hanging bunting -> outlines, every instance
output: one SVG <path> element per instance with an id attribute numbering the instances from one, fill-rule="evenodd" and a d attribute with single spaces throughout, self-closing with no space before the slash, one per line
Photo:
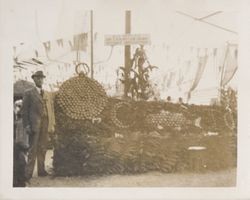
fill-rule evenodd
<path id="1" fill-rule="evenodd" d="M 208 55 L 208 48 L 206 48 L 204 49 L 205 55 Z"/>
<path id="2" fill-rule="evenodd" d="M 38 52 L 39 51 L 35 50 L 35 57 L 38 58 L 39 54 L 38 56 Z"/>
<path id="3" fill-rule="evenodd" d="M 98 34 L 99 33 L 95 32 L 94 37 L 94 41 L 96 41 L 98 36 Z"/>
<path id="4" fill-rule="evenodd" d="M 58 39 L 57 41 L 57 45 L 60 47 L 63 47 L 63 39 Z"/>
<path id="5" fill-rule="evenodd" d="M 72 42 L 72 41 L 69 40 L 69 45 L 71 49 L 72 52 L 74 49 Z"/>
<path id="6" fill-rule="evenodd" d="M 31 65 L 39 65 L 32 60 L 30 61 L 22 61 L 23 63 Z"/>
<path id="7" fill-rule="evenodd" d="M 16 54 L 16 46 L 13 46 L 13 50 L 15 56 Z"/>
<path id="8" fill-rule="evenodd" d="M 217 48 L 214 48 L 213 51 L 213 56 L 216 57 L 217 55 Z"/>
<path id="9" fill-rule="evenodd" d="M 51 48 L 51 44 L 50 41 L 46 41 L 48 42 L 44 42 L 43 44 L 45 48 L 45 51 L 48 53 L 49 52 Z"/>
<path id="10" fill-rule="evenodd" d="M 208 58 L 208 56 L 206 55 L 202 57 L 199 57 L 199 63 L 198 68 L 196 73 L 195 78 L 191 87 L 188 93 L 188 101 L 191 97 L 191 93 L 198 85 L 199 81 L 200 81 L 204 71 Z"/>
<path id="11" fill-rule="evenodd" d="M 44 63 L 37 59 L 33 58 L 31 60 L 36 63 L 41 65 L 45 64 Z"/>
<path id="12" fill-rule="evenodd" d="M 88 38 L 87 36 L 89 35 L 86 33 L 80 33 L 82 34 L 74 35 L 73 40 L 74 41 L 73 44 L 73 49 L 77 51 L 85 51 L 87 50 Z"/>
<path id="13" fill-rule="evenodd" d="M 191 60 L 187 60 L 189 61 L 186 61 L 186 67 L 185 74 L 188 74 L 191 68 Z"/>
<path id="14" fill-rule="evenodd" d="M 197 48 L 197 57 L 199 57 L 200 53 L 200 48 Z"/>
<path id="15" fill-rule="evenodd" d="M 170 73 L 167 83 L 167 88 L 169 88 L 170 87 L 175 75 L 175 72 L 170 72 Z"/>
<path id="16" fill-rule="evenodd" d="M 52 42 L 48 41 L 47 44 L 48 51 L 52 50 L 51 49 L 51 43 Z"/>
<path id="17" fill-rule="evenodd" d="M 66 63 L 64 63 L 65 71 L 69 72 L 68 71 L 68 64 Z"/>
<path id="18" fill-rule="evenodd" d="M 167 80 L 168 76 L 169 75 L 164 75 L 163 78 L 163 83 L 165 84 Z"/>
<path id="19" fill-rule="evenodd" d="M 184 80 L 184 77 L 182 72 L 180 68 L 179 71 L 179 77 L 176 83 L 179 89 L 180 90 L 181 90 L 181 86 Z"/>
<path id="20" fill-rule="evenodd" d="M 238 67 L 236 58 L 232 55 L 230 50 L 227 50 L 230 52 L 228 52 L 226 57 L 225 59 L 223 77 L 221 81 L 221 86 L 224 87 L 233 77 L 236 72 Z"/>
<path id="21" fill-rule="evenodd" d="M 235 60 L 236 59 L 238 59 L 238 51 L 237 47 L 234 51 Z"/>
<path id="22" fill-rule="evenodd" d="M 220 64 L 219 69 L 220 74 L 222 70 L 222 66 Z"/>

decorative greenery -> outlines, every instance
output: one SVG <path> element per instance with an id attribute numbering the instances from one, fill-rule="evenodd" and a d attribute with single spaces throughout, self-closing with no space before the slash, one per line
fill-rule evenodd
<path id="1" fill-rule="evenodd" d="M 64 113 L 59 105 L 56 97 L 55 105 L 57 126 L 56 131 L 58 138 L 55 145 L 54 158 L 54 166 L 55 174 L 59 176 L 88 175 L 120 174 L 143 173 L 149 171 L 173 172 L 183 170 L 195 170 L 190 168 L 190 157 L 192 152 L 187 149 L 191 146 L 200 146 L 207 147 L 203 154 L 204 169 L 216 170 L 225 168 L 236 165 L 236 139 L 235 134 L 231 134 L 232 130 L 227 127 L 223 119 L 225 111 L 222 107 L 216 106 L 205 106 L 187 105 L 187 109 L 183 109 L 180 105 L 162 102 L 128 101 L 109 98 L 105 108 L 98 116 L 102 119 L 100 123 L 94 123 L 90 120 L 79 120 L 70 118 Z M 165 115 L 159 115 L 163 110 L 172 113 L 181 113 L 182 122 L 177 127 L 157 122 L 151 123 L 146 122 L 147 116 L 160 116 L 160 122 L 170 120 L 169 117 L 165 118 Z M 201 117 L 200 128 L 192 124 L 197 117 Z M 219 135 L 209 136 L 208 132 L 217 132 Z M 113 118 L 117 119 L 119 123 L 116 123 Z M 213 115 L 210 113 L 216 111 Z M 157 124 L 161 125 L 160 129 Z M 115 110 L 116 114 L 112 114 Z"/>

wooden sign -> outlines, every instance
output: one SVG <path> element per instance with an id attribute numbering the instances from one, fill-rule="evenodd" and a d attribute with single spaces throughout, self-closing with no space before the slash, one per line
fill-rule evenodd
<path id="1" fill-rule="evenodd" d="M 149 44 L 151 43 L 150 39 L 150 35 L 148 34 L 124 34 L 122 35 L 105 35 L 105 45 L 113 46 L 118 45 L 130 45 L 137 44 L 144 45 Z"/>

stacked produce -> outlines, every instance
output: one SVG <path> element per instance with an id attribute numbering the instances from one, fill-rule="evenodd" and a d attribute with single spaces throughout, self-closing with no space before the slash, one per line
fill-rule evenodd
<path id="1" fill-rule="evenodd" d="M 232 131 L 226 124 L 223 117 L 225 112 L 224 108 L 218 107 L 187 105 L 183 107 L 181 105 L 163 102 L 132 101 L 115 99 L 106 97 L 104 90 L 98 83 L 91 79 L 82 76 L 70 79 L 63 84 L 58 93 L 55 99 L 56 126 L 56 132 L 58 139 L 55 144 L 53 164 L 56 175 L 61 176 L 86 175 L 120 174 L 143 173 L 149 171 L 171 172 L 188 169 L 189 157 L 188 146 L 205 146 L 207 150 L 204 155 L 207 169 L 219 169 L 235 165 L 236 161 L 235 149 L 236 145 L 236 140 L 235 136 L 229 137 L 228 132 Z M 207 135 L 208 132 L 217 132 L 220 134 L 213 136 Z"/>
<path id="2" fill-rule="evenodd" d="M 107 102 L 107 97 L 105 91 L 101 85 L 96 81 L 87 77 L 83 73 L 78 76 L 70 79 L 63 83 L 59 90 L 58 97 L 58 105 L 62 108 L 66 115 L 74 119 L 91 119 L 98 115 L 104 108 Z"/>

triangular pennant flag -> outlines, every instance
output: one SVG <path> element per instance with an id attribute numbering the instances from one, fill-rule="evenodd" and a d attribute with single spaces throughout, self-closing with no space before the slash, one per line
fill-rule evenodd
<path id="1" fill-rule="evenodd" d="M 185 74 L 189 73 L 189 72 L 191 68 L 191 60 L 188 60 L 186 63 L 186 67 Z"/>
<path id="2" fill-rule="evenodd" d="M 35 50 L 35 55 L 37 59 L 38 57 L 38 52 L 39 51 Z"/>
<path id="3" fill-rule="evenodd" d="M 13 46 L 13 50 L 15 56 L 16 54 L 16 46 Z"/>
<path id="4" fill-rule="evenodd" d="M 167 83 L 167 85 L 168 89 L 171 85 L 173 78 L 174 80 L 175 73 L 174 72 L 170 72 L 169 77 Z"/>
<path id="5" fill-rule="evenodd" d="M 86 33 L 80 33 L 82 34 L 75 35 L 73 40 L 74 42 L 73 46 L 74 50 L 82 51 L 86 51 L 87 46 L 88 42 L 88 36 L 87 38 L 88 34 Z"/>
<path id="6" fill-rule="evenodd" d="M 47 43 L 49 51 L 51 50 L 51 42 L 49 40 Z"/>
<path id="7" fill-rule="evenodd" d="M 222 66 L 220 64 L 219 68 L 219 72 L 223 71 L 222 70 Z"/>
<path id="8" fill-rule="evenodd" d="M 213 56 L 216 57 L 217 55 L 217 48 L 214 48 L 213 51 Z"/>
<path id="9" fill-rule="evenodd" d="M 57 41 L 57 45 L 60 47 L 63 47 L 63 39 L 58 39 Z"/>
<path id="10" fill-rule="evenodd" d="M 236 58 L 232 55 L 231 54 L 231 53 L 228 49 L 228 53 L 225 59 L 224 68 L 226 70 L 223 70 L 223 77 L 221 81 L 221 86 L 224 87 L 233 77 L 237 70 L 238 66 Z"/>
<path id="11" fill-rule="evenodd" d="M 200 48 L 197 48 L 197 57 L 199 57 L 200 53 Z"/>
<path id="12" fill-rule="evenodd" d="M 237 60 L 238 58 L 238 51 L 237 47 L 234 51 L 234 55 Z"/>
<path id="13" fill-rule="evenodd" d="M 198 68 L 196 72 L 195 78 L 190 89 L 188 93 L 188 101 L 191 97 L 191 92 L 198 86 L 198 82 L 199 83 L 202 76 L 207 63 L 208 56 L 206 55 L 203 57 L 199 57 L 199 63 Z"/>
<path id="14" fill-rule="evenodd" d="M 74 49 L 73 45 L 71 41 L 69 41 L 69 44 L 72 51 L 74 50 Z"/>
<path id="15" fill-rule="evenodd" d="M 51 45 L 50 41 L 46 41 L 48 42 L 44 42 L 43 44 L 45 48 L 46 52 L 49 52 L 51 48 Z"/>
<path id="16" fill-rule="evenodd" d="M 42 63 L 40 60 L 33 58 L 31 60 L 36 63 L 42 65 L 43 65 L 43 61 Z"/>
<path id="17" fill-rule="evenodd" d="M 208 48 L 206 48 L 204 49 L 205 55 L 208 55 Z"/>
<path id="18" fill-rule="evenodd" d="M 178 85 L 179 90 L 181 90 L 181 86 L 184 80 L 184 77 L 182 72 L 180 68 L 179 71 L 179 77 L 177 81 L 176 80 L 177 87 Z"/>
<path id="19" fill-rule="evenodd" d="M 98 33 L 96 31 L 94 35 L 94 39 L 96 42 L 98 35 Z"/>

